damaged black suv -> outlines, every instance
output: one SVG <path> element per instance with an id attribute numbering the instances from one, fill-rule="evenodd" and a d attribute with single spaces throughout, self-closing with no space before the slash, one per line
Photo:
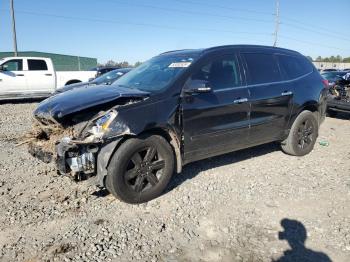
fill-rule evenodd
<path id="1" fill-rule="evenodd" d="M 115 196 L 128 203 L 141 203 L 158 197 L 166 187 L 173 173 L 180 173 L 183 166 L 190 162 L 273 141 L 280 141 L 284 152 L 301 157 L 313 149 L 318 133 L 319 126 L 325 115 L 327 90 L 319 73 L 305 57 L 294 51 L 278 48 L 259 46 L 237 45 L 195 50 L 185 50 L 166 52 L 149 60 L 119 79 L 112 85 L 78 88 L 51 97 L 41 103 L 35 111 L 36 125 L 35 138 L 29 146 L 31 154 L 48 161 L 55 159 L 60 173 L 74 175 L 89 174 L 96 175 L 97 184 L 106 188 Z"/>

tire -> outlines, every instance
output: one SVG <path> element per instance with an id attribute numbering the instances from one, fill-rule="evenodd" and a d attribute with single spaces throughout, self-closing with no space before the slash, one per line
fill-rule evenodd
<path id="1" fill-rule="evenodd" d="M 174 154 L 170 145 L 163 137 L 156 135 L 152 135 L 147 137 L 133 138 L 126 140 L 117 150 L 114 154 L 108 167 L 106 182 L 106 187 L 109 192 L 122 201 L 133 204 L 141 203 L 149 201 L 161 195 L 167 186 L 171 178 L 174 171 Z"/>
<path id="2" fill-rule="evenodd" d="M 294 122 L 291 129 L 289 134 L 286 140 L 281 143 L 282 150 L 286 153 L 290 155 L 299 156 L 303 156 L 309 153 L 313 150 L 318 134 L 318 122 L 315 113 L 306 110 L 301 112 Z"/>
<path id="3" fill-rule="evenodd" d="M 338 112 L 332 110 L 328 110 L 327 113 L 328 116 L 331 117 L 336 117 Z"/>

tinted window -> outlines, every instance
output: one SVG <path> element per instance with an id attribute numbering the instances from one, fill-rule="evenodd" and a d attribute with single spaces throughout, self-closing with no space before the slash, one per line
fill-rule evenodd
<path id="1" fill-rule="evenodd" d="M 233 87 L 240 85 L 239 75 L 237 63 L 235 56 L 228 56 L 228 57 L 217 59 L 205 65 L 192 75 L 191 80 L 202 80 L 209 81 L 210 85 L 213 89 L 219 89 Z"/>
<path id="2" fill-rule="evenodd" d="M 48 70 L 46 62 L 44 60 L 40 60 L 28 59 L 28 69 L 31 70 Z"/>
<path id="3" fill-rule="evenodd" d="M 258 84 L 274 82 L 280 81 L 282 80 L 281 75 L 279 71 L 278 65 L 273 55 L 272 54 L 252 53 L 247 53 L 243 55 L 246 61 L 249 73 L 249 77 L 248 84 Z"/>
<path id="4" fill-rule="evenodd" d="M 313 68 L 311 64 L 307 60 L 302 58 L 303 57 L 296 57 L 284 55 L 278 55 L 279 62 L 281 67 L 281 71 L 282 69 L 286 75 L 288 79 L 293 79 L 304 75 L 309 73 L 313 71 Z"/>
<path id="5" fill-rule="evenodd" d="M 4 69 L 4 71 L 22 71 L 23 69 L 23 64 L 22 59 L 12 59 L 14 60 L 10 60 L 6 62 L 2 65 Z"/>

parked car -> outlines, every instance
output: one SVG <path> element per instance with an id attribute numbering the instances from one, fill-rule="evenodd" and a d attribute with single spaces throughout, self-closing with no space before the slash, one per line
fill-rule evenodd
<path id="1" fill-rule="evenodd" d="M 77 88 L 85 88 L 90 86 L 101 85 L 110 85 L 119 78 L 131 70 L 133 68 L 122 68 L 120 69 L 116 69 L 104 74 L 97 78 L 89 82 L 85 82 L 68 85 L 63 87 L 56 90 L 55 94 L 60 93 Z"/>
<path id="2" fill-rule="evenodd" d="M 36 98 L 47 97 L 49 96 L 59 87 L 75 83 L 88 81 L 88 79 L 94 76 L 95 72 L 93 71 L 55 71 L 53 64 L 50 58 L 32 57 L 8 57 L 0 60 L 0 99 Z"/>
<path id="3" fill-rule="evenodd" d="M 337 71 L 339 70 L 332 68 L 334 69 L 325 69 L 321 70 L 324 72 L 328 72 Z"/>
<path id="4" fill-rule="evenodd" d="M 99 66 L 101 67 L 96 67 L 91 69 L 92 71 L 96 71 L 95 78 L 96 78 L 104 74 L 116 69 L 120 69 L 120 67 L 116 66 Z M 92 78 L 91 80 L 93 80 Z"/>
<path id="5" fill-rule="evenodd" d="M 327 100 L 327 111 L 330 116 L 336 116 L 338 112 L 350 113 L 350 82 L 349 73 L 343 71 L 337 73 L 336 76 L 322 76 L 331 80 L 331 84 L 329 86 L 329 92 Z"/>
<path id="6" fill-rule="evenodd" d="M 334 86 L 336 82 L 336 81 L 341 80 L 344 75 L 346 75 L 347 72 L 345 71 L 329 71 L 327 72 L 322 72 L 321 75 L 324 78 L 328 80 L 329 86 L 330 87 Z"/>
<path id="7" fill-rule="evenodd" d="M 62 174 L 72 174 L 76 176 L 96 174 L 97 184 L 108 189 L 114 196 L 128 203 L 141 203 L 158 197 L 167 186 L 174 172 L 180 173 L 184 164 L 241 149 L 275 141 L 280 142 L 283 151 L 290 155 L 303 156 L 312 151 L 318 134 L 319 126 L 325 117 L 327 88 L 323 79 L 309 60 L 297 52 L 285 49 L 263 46 L 233 45 L 205 49 L 172 51 L 161 54 L 144 63 L 116 81 L 111 85 L 97 86 L 85 89 L 77 89 L 59 94 L 41 102 L 33 114 L 39 123 L 39 131 L 35 133 L 36 141 L 32 140 L 28 148 L 33 155 L 46 161 L 56 158 L 58 170 Z M 56 144 L 56 152 L 45 151 L 45 143 Z M 61 126 L 61 138 L 56 142 L 58 136 L 57 125 Z M 54 135 L 50 135 L 54 127 Z"/>

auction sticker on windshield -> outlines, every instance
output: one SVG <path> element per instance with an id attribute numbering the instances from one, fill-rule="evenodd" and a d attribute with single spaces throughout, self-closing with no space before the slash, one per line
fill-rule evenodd
<path id="1" fill-rule="evenodd" d="M 185 68 L 189 66 L 190 66 L 191 62 L 176 62 L 172 63 L 167 67 L 172 68 Z"/>

